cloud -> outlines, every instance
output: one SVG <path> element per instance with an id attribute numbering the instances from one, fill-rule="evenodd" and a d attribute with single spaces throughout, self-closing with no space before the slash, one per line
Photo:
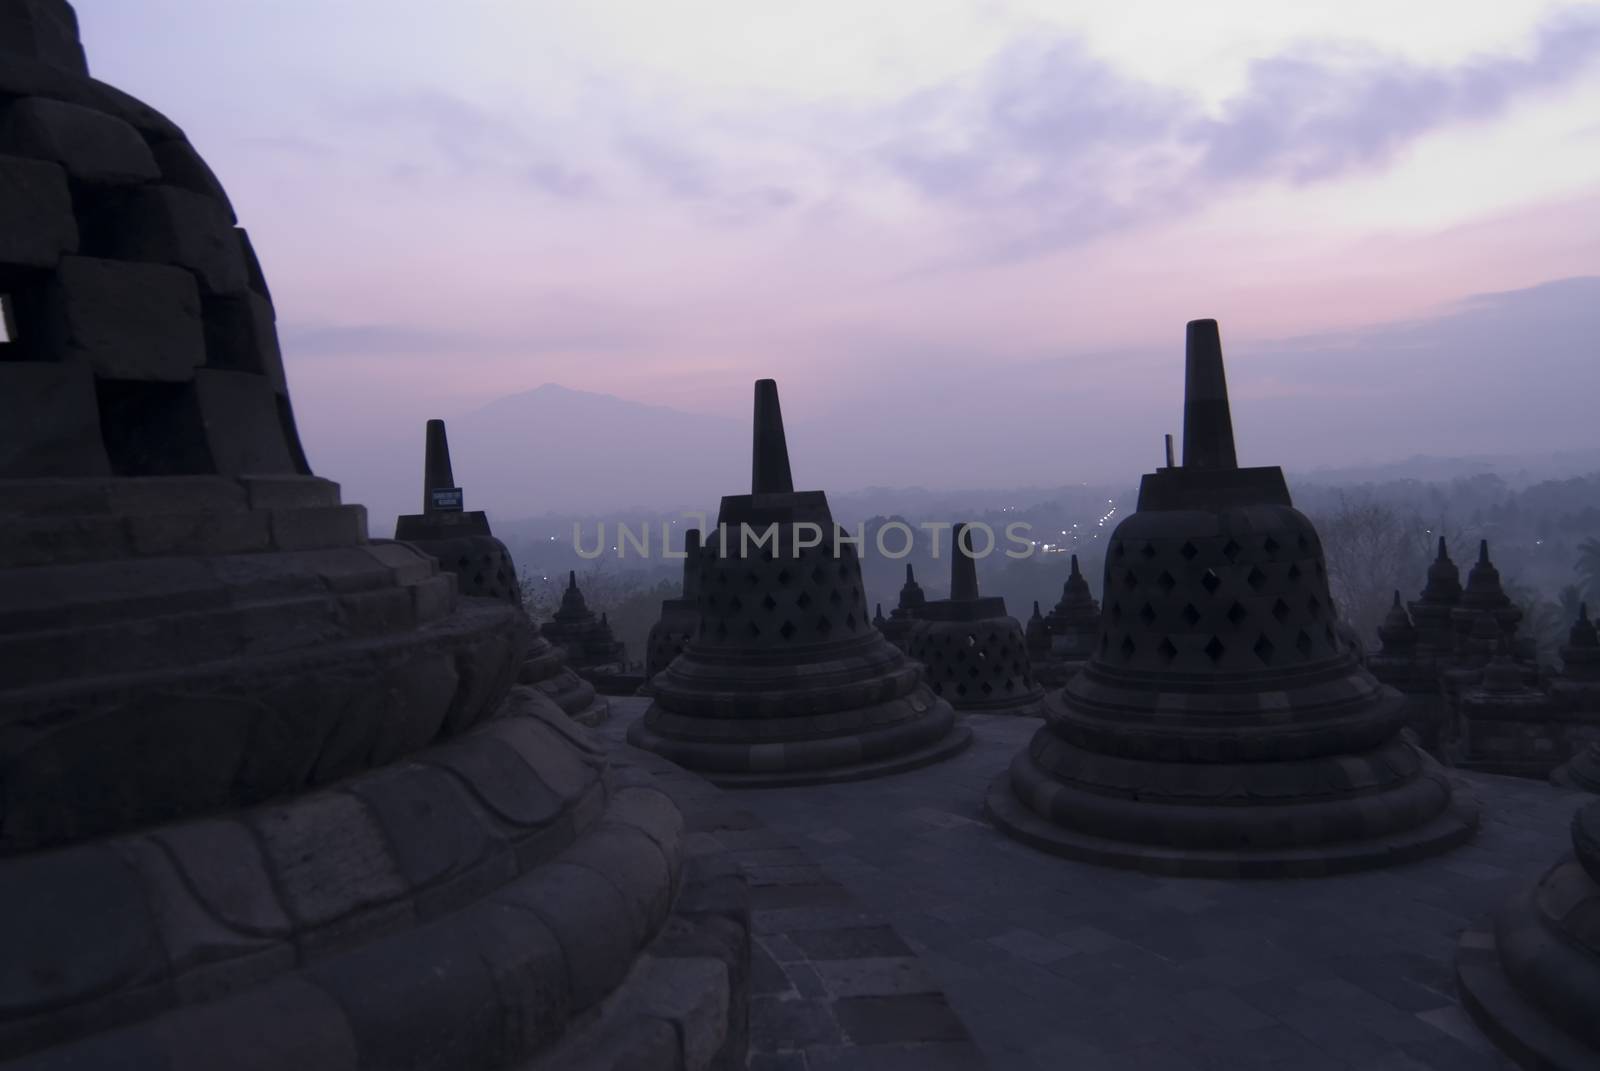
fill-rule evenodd
<path id="1" fill-rule="evenodd" d="M 1565 14 L 1540 28 L 1530 54 L 1479 56 L 1446 68 L 1419 65 L 1364 48 L 1309 43 L 1250 64 L 1244 88 L 1211 115 L 1198 98 L 1128 77 L 1093 55 L 1086 41 L 1071 37 L 1020 42 L 999 53 L 973 85 L 917 94 L 895 111 L 896 134 L 880 153 L 885 166 L 921 196 L 976 216 L 987 234 L 982 259 L 1011 259 L 1084 241 L 1105 233 L 1190 210 L 1244 183 L 1279 179 L 1304 185 L 1383 165 L 1410 141 L 1448 124 L 1495 117 L 1524 95 L 1569 84 L 1600 58 L 1600 12 L 1589 9 Z"/>

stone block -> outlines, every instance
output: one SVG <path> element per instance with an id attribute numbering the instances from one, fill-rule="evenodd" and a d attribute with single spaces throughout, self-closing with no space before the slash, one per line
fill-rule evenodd
<path id="1" fill-rule="evenodd" d="M 356 505 L 303 509 L 284 509 L 271 511 L 273 545 L 279 550 L 306 550 L 356 545 L 364 542 L 366 534 L 366 513 L 364 507 Z M 239 375 L 235 373 L 215 373 L 219 375 Z"/>
<path id="2" fill-rule="evenodd" d="M 128 191 L 102 204 L 96 229 L 97 243 L 103 243 L 110 254 L 121 259 L 159 263 L 188 269 L 196 275 L 202 294 L 207 296 L 239 294 L 248 288 L 248 276 L 242 252 L 224 205 L 206 196 L 171 185 L 151 185 Z"/>
<path id="3" fill-rule="evenodd" d="M 532 718 L 503 719 L 487 729 L 486 733 L 512 748 L 535 773 L 541 782 L 569 802 L 576 800 L 595 778 L 594 771 L 579 759 L 574 749 L 556 736 L 545 726 Z"/>
<path id="4" fill-rule="evenodd" d="M 494 894 L 493 902 L 530 911 L 554 932 L 565 951 L 565 961 L 575 1008 L 586 1008 L 598 1002 L 620 982 L 630 968 L 636 948 L 628 931 L 628 911 L 616 889 L 604 878 L 590 869 L 558 862 L 541 867 Z"/>
<path id="5" fill-rule="evenodd" d="M 146 905 L 143 885 L 137 872 L 107 846 L 95 845 L 7 861 L 5 879 L 0 885 L 0 948 L 5 949 L 4 969 L 0 971 L 0 1018 L 20 1017 L 147 980 L 163 959 L 156 925 Z"/>
<path id="6" fill-rule="evenodd" d="M 0 9 L 0 42 L 4 42 L 8 63 L 13 55 L 35 60 L 70 74 L 87 77 L 88 71 L 85 55 L 79 40 L 76 17 L 71 4 L 63 0 L 8 0 Z"/>
<path id="7" fill-rule="evenodd" d="M 463 913 L 462 919 L 491 974 L 504 1018 L 502 1026 L 511 1052 L 531 1052 L 544 1048 L 563 1033 L 574 1010 L 562 945 L 550 928 L 531 911 L 486 901 Z"/>
<path id="8" fill-rule="evenodd" d="M 270 302 L 271 294 L 258 258 L 248 234 L 244 228 L 236 228 L 235 233 L 245 265 L 249 289 Z"/>
<path id="9" fill-rule="evenodd" d="M 563 861 L 588 868 L 601 875 L 618 891 L 627 907 L 633 926 L 633 938 L 636 945 L 643 945 L 659 926 L 666 915 L 673 891 L 670 870 L 658 847 L 643 833 L 629 827 L 603 824 L 588 835 L 583 837 L 562 857 Z"/>
<path id="10" fill-rule="evenodd" d="M 531 773 L 527 765 L 510 748 L 478 732 L 418 756 L 419 760 L 448 769 L 462 780 L 479 802 L 499 818 L 515 827 L 526 828 L 548 824 L 561 815 L 563 800 Z"/>
<path id="11" fill-rule="evenodd" d="M 247 373 L 201 369 L 195 375 L 196 400 L 215 472 L 227 475 L 288 474 L 296 471 L 284 435 L 273 389 L 265 378 Z M 339 545 L 335 543 L 285 545 L 277 542 L 279 510 L 273 512 L 275 545 L 282 549 L 302 549 L 312 545 Z M 314 511 L 291 511 L 298 515 Z"/>
<path id="12" fill-rule="evenodd" d="M 223 206 L 230 222 L 236 222 L 237 218 L 226 192 L 210 167 L 185 138 L 159 141 L 153 147 L 154 164 L 158 165 L 160 177 L 168 184 L 208 197 Z"/>
<path id="13" fill-rule="evenodd" d="M 0 114 L 0 150 L 59 163 L 73 180 L 93 185 L 122 185 L 152 181 L 160 177 L 157 162 L 143 138 L 129 123 L 108 114 L 75 104 L 40 98 L 27 98 L 16 102 Z"/>
<path id="14" fill-rule="evenodd" d="M 206 357 L 199 298 L 193 275 L 181 269 L 74 256 L 63 257 L 55 276 L 19 306 L 19 343 L 34 360 L 85 361 L 102 379 L 187 381 Z"/>
<path id="15" fill-rule="evenodd" d="M 361 798 L 388 838 L 400 876 L 413 890 L 442 881 L 466 870 L 505 847 L 503 841 L 492 832 L 456 779 L 437 769 L 410 763 L 355 780 L 349 790 Z"/>
<path id="16" fill-rule="evenodd" d="M 286 393 L 287 386 L 270 302 L 253 292 L 209 299 L 204 302 L 204 328 L 206 363 L 210 368 L 253 373 L 264 376 L 278 393 Z"/>
<path id="17" fill-rule="evenodd" d="M 280 1071 L 283 1067 L 302 1071 L 345 1071 L 360 1066 L 355 1039 L 343 1008 L 335 998 L 303 977 L 288 975 L 233 998 L 187 1007 L 153 1022 L 148 1029 L 165 1057 L 164 1071 L 213 1071 L 224 1066 L 232 1071 Z M 106 1065 L 91 1062 L 82 1066 L 122 1066 L 120 1061 Z"/>
<path id="18" fill-rule="evenodd" d="M 58 164 L 0 154 L 0 285 L 8 285 L 29 272 L 54 269 L 63 255 L 76 252 L 79 244 L 79 233 L 65 172 Z"/>
<path id="19" fill-rule="evenodd" d="M 456 580 L 453 574 L 441 574 L 410 585 L 415 619 L 419 625 L 446 617 L 454 610 L 457 600 Z"/>
<path id="20" fill-rule="evenodd" d="M 251 823 L 261 839 L 268 865 L 290 915 L 301 928 L 321 927 L 376 906 L 401 900 L 408 892 L 381 829 L 368 809 L 356 796 L 337 792 L 325 792 L 253 814 Z"/>
<path id="21" fill-rule="evenodd" d="M 168 826 L 150 833 L 150 839 L 161 844 L 200 903 L 220 922 L 241 933 L 273 938 L 288 936 L 291 924 L 275 894 L 260 845 L 247 827 L 233 820 L 207 820 Z"/>
<path id="22" fill-rule="evenodd" d="M 0 362 L 0 426 L 6 430 L 0 437 L 0 478 L 92 477 L 110 475 L 111 469 L 102 435 L 94 379 L 86 365 L 26 362 Z"/>

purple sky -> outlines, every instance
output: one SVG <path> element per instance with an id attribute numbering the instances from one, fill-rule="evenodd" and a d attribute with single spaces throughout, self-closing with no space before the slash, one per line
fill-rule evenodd
<path id="1" fill-rule="evenodd" d="M 801 481 L 825 486 L 1013 484 L 1132 478 L 1156 462 L 1161 432 L 1176 430 L 1184 320 L 1207 315 L 1221 320 L 1245 461 L 1311 466 L 1409 455 L 1592 447 L 1600 359 L 1600 5 L 1432 2 L 1066 4 L 1024 0 L 584 2 L 306 0 L 77 0 L 93 72 L 162 109 L 185 128 L 226 184 L 269 273 L 301 425 L 314 465 L 362 498 L 362 442 L 421 442 L 421 425 L 548 382 L 745 421 L 752 378 L 780 379 Z M 540 493 L 556 507 L 569 490 L 555 482 Z"/>

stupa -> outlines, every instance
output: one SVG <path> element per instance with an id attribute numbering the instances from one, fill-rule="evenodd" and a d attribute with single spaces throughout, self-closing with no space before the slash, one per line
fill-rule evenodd
<path id="1" fill-rule="evenodd" d="M 1040 603 L 1034 599 L 1031 615 L 1025 626 L 1025 643 L 1031 662 L 1049 655 L 1050 647 L 1050 632 L 1045 619 L 1040 610 Z"/>
<path id="2" fill-rule="evenodd" d="M 901 651 L 908 651 L 910 646 L 910 635 L 914 630 L 927 601 L 923 590 L 915 579 L 913 564 L 907 563 L 905 567 L 906 580 L 900 591 L 897 605 L 890 615 L 878 628 Z"/>
<path id="3" fill-rule="evenodd" d="M 1440 766 L 1401 736 L 1401 699 L 1358 665 L 1333 628 L 1323 554 L 1316 530 L 1293 505 L 1280 468 L 1238 467 L 1218 331 L 1214 320 L 1189 323 L 1182 462 L 1143 476 L 1138 506 L 1112 533 L 1105 569 L 1105 602 L 1096 652 L 1080 674 L 1046 699 L 1046 724 L 988 791 L 985 810 L 1003 831 L 1046 851 L 1098 863 L 1180 875 L 1269 877 L 1308 876 L 1400 863 L 1448 849 L 1468 839 L 1476 827 L 1476 807 L 1457 796 Z"/>
<path id="4" fill-rule="evenodd" d="M 1078 555 L 1071 554 L 1069 575 L 1063 585 L 1061 598 L 1044 619 L 1050 636 L 1049 653 L 1034 658 L 1035 675 L 1045 687 L 1057 687 L 1066 683 L 1091 657 L 1099 637 L 1100 609 L 1080 569 Z"/>
<path id="5" fill-rule="evenodd" d="M 641 1034 L 666 1048 L 650 1066 L 726 1067 L 743 1057 L 740 986 L 748 964 L 748 913 L 734 903 L 718 918 L 678 910 L 697 901 L 678 807 L 643 774 L 616 776 L 595 746 L 537 691 L 512 685 L 532 625 L 510 602 L 460 596 L 456 576 L 410 545 L 367 540 L 365 512 L 312 472 L 299 446 L 264 277 L 217 181 L 174 123 L 87 74 L 73 9 L 61 0 L 0 0 L 0 288 L 13 332 L 0 347 L 0 1013 L 0 1063 L 10 1068 L 355 1068 L 634 1067 Z M 725 996 L 692 1022 L 673 986 Z M 694 982 L 713 968 L 724 988 Z"/>
<path id="6" fill-rule="evenodd" d="M 1007 614 L 1003 598 L 980 595 L 974 556 L 965 524 L 955 524 L 952 533 L 950 598 L 925 603 L 917 626 L 910 636 L 910 656 L 926 666 L 926 678 L 936 694 L 961 711 L 1037 716 L 1044 693 L 1033 677 L 1023 626 Z"/>
<path id="7" fill-rule="evenodd" d="M 1504 1052 L 1524 1068 L 1557 1071 L 1586 1071 L 1600 1066 L 1600 800 L 1579 809 L 1571 823 L 1572 852 L 1511 897 L 1488 925 L 1467 930 L 1458 943 L 1456 973 L 1463 1004 L 1479 1028 Z"/>
<path id="8" fill-rule="evenodd" d="M 1581 720 L 1582 729 L 1589 738 L 1586 744 L 1577 748 L 1574 757 L 1557 771 L 1553 778 L 1557 783 L 1600 794 L 1600 636 L 1589 616 L 1587 605 L 1583 604 L 1569 634 L 1568 642 L 1561 650 L 1562 672 L 1551 684 L 1551 692 L 1563 709 Z"/>
<path id="9" fill-rule="evenodd" d="M 422 514 L 397 517 L 395 538 L 417 547 L 437 560 L 445 571 L 454 574 L 463 595 L 495 599 L 523 606 L 518 572 L 505 545 L 493 535 L 485 512 L 465 510 L 464 490 L 455 483 L 446 425 L 442 420 L 429 420 L 426 426 Z M 517 683 L 533 686 L 555 702 L 572 719 L 586 726 L 597 726 L 609 716 L 609 702 L 567 665 L 565 652 L 534 631 L 525 644 L 517 674 Z"/>
<path id="10" fill-rule="evenodd" d="M 542 626 L 541 633 L 547 640 L 564 650 L 570 664 L 577 670 L 621 668 L 625 660 L 624 646 L 615 640 L 605 613 L 598 618 L 588 606 L 577 583 L 575 571 L 569 571 L 569 580 L 553 619 Z"/>
<path id="11" fill-rule="evenodd" d="M 650 688 L 650 681 L 678 656 L 697 628 L 699 619 L 698 605 L 702 547 L 701 534 L 697 528 L 686 531 L 680 596 L 662 601 L 660 616 L 648 634 L 646 660 L 646 691 Z"/>
<path id="12" fill-rule="evenodd" d="M 722 499 L 717 533 L 705 542 L 698 630 L 683 651 L 655 680 L 653 704 L 629 729 L 628 740 L 726 786 L 763 786 L 865 778 L 911 768 L 950 756 L 970 742 L 970 732 L 924 682 L 922 669 L 871 627 L 855 545 L 840 540 L 823 491 L 794 492 L 776 384 L 765 379 L 756 382 L 751 493 Z"/>

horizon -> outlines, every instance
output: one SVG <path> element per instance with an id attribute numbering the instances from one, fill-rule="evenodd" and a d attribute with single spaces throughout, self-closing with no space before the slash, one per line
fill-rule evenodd
<path id="1" fill-rule="evenodd" d="M 420 463 L 422 421 L 462 418 L 543 384 L 672 409 L 716 427 L 745 425 L 751 380 L 777 377 L 785 392 L 797 469 L 812 486 L 1022 486 L 1132 479 L 1157 462 L 1162 434 L 1176 430 L 1184 321 L 1220 320 L 1242 455 L 1295 470 L 1365 466 L 1407 457 L 1581 450 L 1590 445 L 1600 307 L 1600 6 L 1524 2 L 1464 13 L 1455 7 L 1346 5 L 1333 15 L 1250 2 L 1208 6 L 1204 14 L 1151 2 L 1071 15 L 1025 0 L 943 0 L 918 12 L 700 2 L 680 7 L 463 3 L 441 20 L 433 8 L 356 0 L 331 11 L 303 0 L 219 10 L 194 0 L 161 0 L 136 12 L 107 0 L 78 3 L 95 75 L 166 107 L 213 165 L 253 235 L 272 288 L 300 426 L 313 467 L 383 514 L 391 488 Z M 530 462 L 529 512 L 583 506 L 587 479 Z M 531 429 L 481 452 L 527 456 L 541 445 Z M 739 488 L 716 466 L 685 481 L 721 495 Z M 1155 15 L 1174 31 L 1153 39 L 1138 28 Z M 155 17 L 171 28 L 158 36 L 133 31 Z"/>

